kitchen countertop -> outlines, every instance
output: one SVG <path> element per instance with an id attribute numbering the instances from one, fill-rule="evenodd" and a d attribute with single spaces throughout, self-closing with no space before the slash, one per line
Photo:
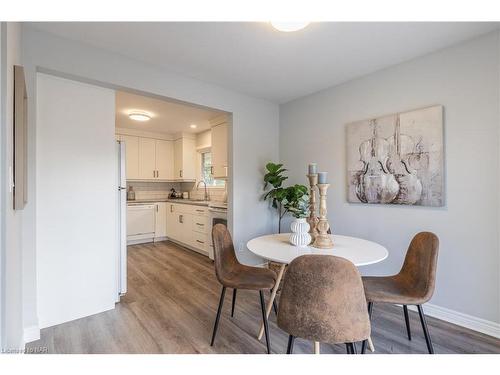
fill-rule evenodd
<path id="1" fill-rule="evenodd" d="M 214 202 L 201 200 L 181 199 L 175 199 L 166 198 L 162 199 L 158 199 L 138 200 L 128 200 L 127 203 L 128 205 L 141 204 L 150 204 L 160 202 L 167 202 L 192 205 L 203 206 L 207 207 L 212 205 L 216 206 L 220 208 L 223 204 L 220 202 Z"/>

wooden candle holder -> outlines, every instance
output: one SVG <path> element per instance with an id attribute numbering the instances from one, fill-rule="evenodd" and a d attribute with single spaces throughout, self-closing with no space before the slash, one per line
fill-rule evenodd
<path id="1" fill-rule="evenodd" d="M 311 235 L 313 242 L 318 234 L 317 225 L 319 221 L 316 212 L 316 191 L 315 189 L 318 182 L 318 174 L 308 174 L 307 176 L 309 180 L 310 188 L 309 201 L 310 205 L 309 206 L 309 210 L 310 214 L 307 220 L 310 226 L 309 234 Z"/>
<path id="2" fill-rule="evenodd" d="M 327 218 L 327 191 L 330 184 L 317 184 L 319 190 L 320 198 L 319 217 L 319 221 L 316 227 L 318 233 L 315 238 L 314 242 L 312 246 L 319 248 L 326 249 L 333 248 L 334 245 L 330 235 L 328 234 L 328 230 L 330 227 Z"/>

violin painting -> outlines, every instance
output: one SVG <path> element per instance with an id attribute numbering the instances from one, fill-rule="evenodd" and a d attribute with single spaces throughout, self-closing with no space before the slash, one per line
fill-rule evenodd
<path id="1" fill-rule="evenodd" d="M 443 140 L 443 106 L 433 106 L 417 110 L 394 114 L 351 123 L 347 125 L 347 172 L 348 201 L 354 203 L 411 205 L 426 206 L 442 206 L 444 202 L 444 190 L 443 177 L 444 173 Z"/>

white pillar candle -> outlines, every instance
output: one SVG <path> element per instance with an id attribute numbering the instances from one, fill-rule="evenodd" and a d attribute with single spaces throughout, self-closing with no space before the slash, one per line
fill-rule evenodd
<path id="1" fill-rule="evenodd" d="M 318 183 L 321 184 L 326 184 L 327 182 L 327 172 L 319 172 L 318 175 Z"/>

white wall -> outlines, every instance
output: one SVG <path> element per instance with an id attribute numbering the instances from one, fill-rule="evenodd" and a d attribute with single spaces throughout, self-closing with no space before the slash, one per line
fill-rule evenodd
<path id="1" fill-rule="evenodd" d="M 13 167 L 13 66 L 19 64 L 21 59 L 21 29 L 18 23 L 1 23 L 1 119 L 1 179 L 2 183 L 1 188 L 1 243 L 2 257 L 0 263 L 1 267 L 0 272 L 2 290 L 0 294 L 3 298 L 1 305 L 2 311 L 0 315 L 2 319 L 1 326 L 2 340 L 2 347 L 8 349 L 24 348 L 23 335 L 22 286 L 22 239 L 21 235 L 23 211 L 13 211 L 13 196 L 10 186 L 9 170 Z"/>
<path id="2" fill-rule="evenodd" d="M 328 203 L 329 217 L 335 233 L 358 236 L 379 242 L 388 248 L 390 255 L 385 262 L 363 269 L 364 274 L 390 274 L 398 271 L 411 238 L 417 231 L 428 230 L 435 232 L 440 238 L 440 249 L 436 291 L 431 303 L 438 306 L 496 323 L 500 323 L 499 295 L 499 124 L 499 37 L 496 32 L 480 38 L 367 76 L 285 104 L 280 107 L 280 158 L 290 170 L 290 182 L 306 183 L 305 175 L 308 162 L 317 162 L 320 170 L 328 171 L 331 184 Z M 345 123 L 426 106 L 441 103 L 445 111 L 445 128 L 446 208 L 411 207 L 347 204 L 346 197 Z"/>
<path id="3" fill-rule="evenodd" d="M 230 169 L 233 179 L 233 183 L 229 193 L 230 221 L 236 246 L 240 260 L 246 263 L 260 263 L 259 259 L 251 255 L 244 246 L 247 240 L 257 235 L 269 233 L 274 225 L 273 216 L 266 203 L 260 201 L 262 186 L 263 167 L 267 161 L 278 159 L 279 108 L 275 104 L 247 96 L 213 85 L 174 74 L 162 69 L 101 50 L 30 29 L 23 28 L 23 63 L 27 71 L 27 85 L 29 97 L 29 125 L 30 137 L 28 145 L 29 153 L 29 176 L 31 183 L 29 190 L 29 199 L 33 202 L 35 197 L 34 178 L 36 174 L 35 145 L 37 127 L 34 121 L 35 81 L 35 71 L 39 68 L 52 70 L 69 75 L 75 75 L 90 81 L 94 80 L 99 82 L 142 91 L 206 106 L 233 113 L 233 122 L 231 138 L 230 153 L 234 155 Z M 25 244 L 23 248 L 25 277 L 24 281 L 25 326 L 36 324 L 37 319 L 35 294 L 36 289 L 35 272 L 35 231 L 34 210 L 32 206 L 24 230 Z"/>
<path id="4" fill-rule="evenodd" d="M 42 74 L 37 74 L 37 157 L 36 228 L 38 303 L 39 327 L 43 328 L 90 315 L 114 308 L 117 293 L 116 276 L 118 255 L 117 220 L 117 158 L 115 136 L 115 91 Z"/>

